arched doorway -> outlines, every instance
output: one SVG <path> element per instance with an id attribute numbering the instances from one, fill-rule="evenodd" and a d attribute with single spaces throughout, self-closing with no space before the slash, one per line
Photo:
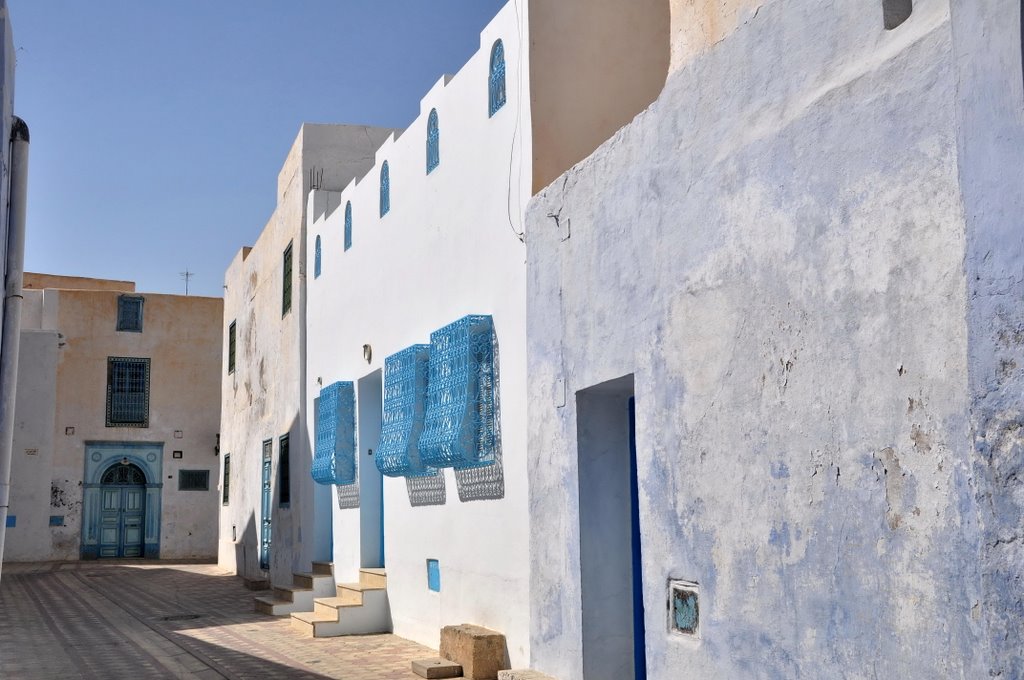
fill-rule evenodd
<path id="1" fill-rule="evenodd" d="M 144 553 L 144 543 L 146 476 L 141 468 L 125 460 L 112 465 L 105 470 L 100 480 L 100 524 L 99 557 L 142 557 Z"/>

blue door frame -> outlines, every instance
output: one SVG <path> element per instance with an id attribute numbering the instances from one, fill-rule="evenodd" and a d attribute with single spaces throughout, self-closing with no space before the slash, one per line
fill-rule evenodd
<path id="1" fill-rule="evenodd" d="M 632 566 L 633 631 L 634 643 L 634 673 L 636 680 L 646 680 L 646 657 L 642 565 L 641 534 L 640 525 L 636 439 L 636 425 L 635 398 L 630 397 L 628 401 L 629 419 L 630 477 L 630 498 Z"/>
<path id="2" fill-rule="evenodd" d="M 261 495 L 261 529 L 259 557 L 261 570 L 269 570 L 270 566 L 271 532 L 272 514 L 271 479 L 273 440 L 265 440 L 263 444 Z"/>

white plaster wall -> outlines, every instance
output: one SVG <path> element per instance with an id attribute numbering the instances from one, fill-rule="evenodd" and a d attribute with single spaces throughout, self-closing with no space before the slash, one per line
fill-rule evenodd
<path id="1" fill-rule="evenodd" d="M 902 28 L 883 31 L 880 3 L 802 2 L 764 2 L 757 12 L 737 14 L 736 29 L 674 71 L 657 103 L 536 199 L 528 211 L 530 419 L 532 666 L 561 678 L 582 678 L 582 661 L 576 391 L 625 375 L 635 378 L 647 661 L 649 678 L 944 677 L 986 677 L 972 472 L 973 446 L 969 436 L 964 213 L 958 175 L 953 42 L 948 1 L 919 0 Z M 667 632 L 667 581 L 672 577 L 700 583 L 702 640 L 683 640 Z M 571 224 L 571 237 L 563 241 L 551 215 Z M 564 408 L 553 397 L 561 380 L 567 385 Z"/>
<path id="2" fill-rule="evenodd" d="M 316 191 L 310 198 L 310 215 L 318 204 L 338 207 L 309 226 L 307 250 L 312 254 L 317 234 L 322 238 L 322 276 L 308 279 L 307 396 L 310 432 L 314 431 L 314 402 L 320 387 L 341 380 L 357 380 L 382 368 L 386 357 L 413 344 L 429 342 L 429 333 L 467 314 L 492 314 L 500 347 L 501 410 L 504 492 L 502 499 L 461 502 L 452 470 L 445 471 L 445 504 L 412 508 L 404 479 L 384 479 L 385 550 L 390 604 L 396 634 L 436 647 L 441 625 L 471 622 L 504 632 L 514 667 L 528 661 L 528 530 L 526 474 L 525 327 L 525 248 L 518 236 L 531 183 L 527 65 L 522 35 L 526 9 L 509 4 L 482 32 L 480 49 L 452 80 L 441 79 L 422 101 L 420 115 L 398 139 L 388 139 L 376 152 L 377 165 L 356 183 L 348 184 L 337 197 Z M 360 510 L 334 506 L 335 573 L 340 581 L 356 581 L 359 564 Z M 488 118 L 488 70 L 491 45 L 500 37 L 505 43 L 508 103 L 492 118 Z M 426 118 L 434 106 L 439 112 L 440 166 L 426 176 Z M 387 159 L 391 177 L 391 212 L 379 218 L 379 166 Z M 426 559 L 440 560 L 442 591 L 438 594 L 427 590 Z M 343 251 L 344 205 L 350 200 L 353 207 L 353 248 Z M 363 344 L 372 345 L 372 362 L 363 360 Z M 361 442 L 360 464 L 368 458 Z"/>
<path id="3" fill-rule="evenodd" d="M 292 571 L 309 571 L 311 559 L 328 559 L 330 536 L 330 491 L 313 484 L 310 475 L 311 454 L 302 401 L 304 375 L 305 259 L 304 220 L 310 168 L 323 169 L 323 187 L 338 189 L 370 166 L 374 150 L 390 131 L 363 126 L 303 125 L 278 176 L 277 207 L 253 247 L 240 250 L 225 274 L 225 310 L 221 340 L 223 345 L 221 451 L 231 454 L 230 503 L 221 507 L 218 563 L 225 568 L 250 577 L 260 574 L 258 555 L 262 443 L 266 438 L 274 441 L 272 504 L 271 581 L 290 586 Z M 289 508 L 278 507 L 279 438 L 287 433 L 290 439 L 291 499 Z M 282 316 L 283 252 L 288 244 L 293 243 L 292 309 Z M 229 374 L 227 364 L 228 326 L 237 322 L 236 371 Z"/>
<path id="4" fill-rule="evenodd" d="M 54 424 L 57 388 L 56 381 L 59 337 L 55 330 L 22 330 L 19 354 L 18 394 L 11 475 L 12 482 L 10 514 L 16 516 L 16 526 L 7 530 L 4 558 L 7 562 L 49 560 L 55 553 L 66 554 L 67 550 L 78 551 L 77 539 L 69 546 L 63 546 L 64 530 L 49 527 L 49 516 L 77 512 L 77 506 L 51 508 L 51 473 L 54 456 Z M 42 300 L 41 292 L 35 298 Z"/>

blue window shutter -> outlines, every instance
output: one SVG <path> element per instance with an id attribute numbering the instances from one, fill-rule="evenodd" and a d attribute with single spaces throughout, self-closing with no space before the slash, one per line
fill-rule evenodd
<path id="1" fill-rule="evenodd" d="M 426 148 L 426 171 L 428 175 L 439 166 L 439 124 L 437 110 L 432 108 L 428 118 L 427 135 Z"/>
<path id="2" fill-rule="evenodd" d="M 384 161 L 380 173 L 380 217 L 385 216 L 390 210 L 390 177 L 388 161 Z"/>
<path id="3" fill-rule="evenodd" d="M 344 250 L 349 250 L 352 246 L 352 205 L 350 201 L 346 205 L 344 217 Z"/>
<path id="4" fill-rule="evenodd" d="M 412 346 L 387 358 L 385 362 L 384 381 L 384 399 L 381 442 L 374 456 L 375 463 L 382 474 L 395 477 L 400 476 L 413 477 L 430 476 L 436 474 L 436 470 L 422 464 L 419 456 L 418 443 L 423 427 L 429 367 L 430 345 L 422 344 Z"/>
<path id="5" fill-rule="evenodd" d="M 502 108 L 506 102 L 506 69 L 503 42 L 499 39 L 494 44 L 491 51 L 489 77 L 489 116 L 494 116 L 496 112 Z"/>
<path id="6" fill-rule="evenodd" d="M 311 472 L 313 479 L 320 484 L 331 485 L 346 485 L 356 482 L 355 394 L 353 382 L 337 382 L 321 389 L 317 410 L 315 451 Z"/>
<path id="7" fill-rule="evenodd" d="M 431 334 L 427 404 L 423 433 L 418 441 L 421 463 L 434 467 L 472 468 L 490 465 L 495 460 L 496 404 L 495 396 L 494 337 L 493 324 L 490 316 L 476 315 L 465 317 Z"/>

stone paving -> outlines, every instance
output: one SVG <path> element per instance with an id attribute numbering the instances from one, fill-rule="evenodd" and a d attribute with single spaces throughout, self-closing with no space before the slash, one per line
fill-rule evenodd
<path id="1" fill-rule="evenodd" d="M 438 654 L 434 651 L 393 635 L 354 636 L 313 640 L 292 630 L 288 618 L 274 618 L 253 612 L 253 592 L 244 588 L 240 580 L 211 565 L 145 561 L 98 561 L 88 562 L 4 565 L 0 591 L 0 679 L 13 680 L 100 678 L 106 680 L 162 678 L 294 679 L 411 680 L 410 661 Z"/>

